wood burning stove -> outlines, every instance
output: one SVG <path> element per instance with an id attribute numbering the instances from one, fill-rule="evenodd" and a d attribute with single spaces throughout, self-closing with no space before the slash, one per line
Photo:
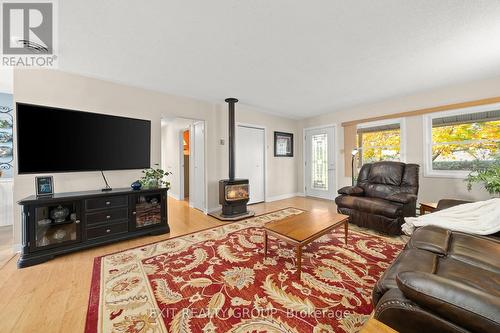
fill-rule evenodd
<path id="1" fill-rule="evenodd" d="M 247 213 L 247 204 L 249 200 L 249 184 L 248 180 L 244 179 L 228 179 L 219 181 L 219 202 L 222 206 L 222 216 L 233 216 L 245 214 Z"/>
<path id="2" fill-rule="evenodd" d="M 249 183 L 248 179 L 235 179 L 235 166 L 234 162 L 235 152 L 235 147 L 234 143 L 235 139 L 235 104 L 239 101 L 235 98 L 229 98 L 225 100 L 229 106 L 229 135 L 228 139 L 229 157 L 229 179 L 224 179 L 219 181 L 219 202 L 222 206 L 222 212 L 212 215 L 220 219 L 232 219 L 242 217 L 252 216 L 254 213 L 247 210 L 247 204 L 249 200 Z"/>

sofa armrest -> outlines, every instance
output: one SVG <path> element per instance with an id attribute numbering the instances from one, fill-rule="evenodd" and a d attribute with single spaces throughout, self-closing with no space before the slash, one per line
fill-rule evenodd
<path id="1" fill-rule="evenodd" d="M 345 186 L 347 187 L 343 187 L 338 190 L 338 194 L 350 195 L 355 196 L 363 196 L 364 194 L 364 189 L 360 187 L 356 186 Z"/>
<path id="2" fill-rule="evenodd" d="M 433 274 L 421 272 L 402 272 L 397 275 L 397 283 L 399 288 L 403 293 L 405 297 L 424 308 L 430 309 L 438 315 L 460 326 L 472 331 L 483 332 L 500 332 L 500 299 L 494 296 L 457 281 L 449 279 Z"/>
<path id="3" fill-rule="evenodd" d="M 435 211 L 441 210 L 453 207 L 459 205 L 469 203 L 471 203 L 471 201 L 467 201 L 454 199 L 442 199 L 438 201 L 437 208 L 436 207 Z"/>
<path id="4" fill-rule="evenodd" d="M 408 204 L 409 203 L 417 200 L 417 195 L 408 193 L 395 193 L 397 194 L 393 194 L 385 198 L 387 200 L 404 204 Z"/>

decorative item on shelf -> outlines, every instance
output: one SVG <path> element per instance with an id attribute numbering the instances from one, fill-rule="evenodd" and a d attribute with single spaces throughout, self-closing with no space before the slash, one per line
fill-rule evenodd
<path id="1" fill-rule="evenodd" d="M 12 151 L 13 151 L 11 147 L 5 146 L 0 146 L 0 157 L 3 158 L 12 155 Z"/>
<path id="2" fill-rule="evenodd" d="M 50 240 L 45 236 L 42 237 L 42 238 L 37 241 L 37 245 L 38 247 L 42 247 L 45 246 L 50 245 Z"/>
<path id="3" fill-rule="evenodd" d="M 54 218 L 54 222 L 57 223 L 61 223 L 66 221 L 66 218 L 69 214 L 69 209 L 60 205 L 58 207 L 52 210 L 50 215 L 53 220 Z"/>
<path id="4" fill-rule="evenodd" d="M 142 186 L 141 182 L 139 181 L 141 180 L 137 180 L 135 181 L 131 184 L 131 188 L 134 190 L 140 190 Z"/>
<path id="5" fill-rule="evenodd" d="M 13 177 L 13 158 L 14 160 L 13 151 L 13 98 L 12 94 L 0 93 L 0 164 L 0 178 L 9 179 Z"/>
<path id="6" fill-rule="evenodd" d="M 12 142 L 12 134 L 8 132 L 0 131 L 0 143 L 5 143 Z"/>
<path id="7" fill-rule="evenodd" d="M 66 237 L 67 233 L 63 228 L 59 229 L 53 234 L 53 238 L 58 241 L 60 241 L 64 239 Z"/>
<path id="8" fill-rule="evenodd" d="M 498 151 L 494 157 L 493 161 L 490 165 L 486 166 L 482 165 L 479 163 L 474 164 L 471 171 L 465 180 L 467 183 L 467 187 L 469 191 L 472 189 L 472 183 L 482 183 L 485 189 L 489 192 L 492 197 L 500 197 L 500 142 L 498 145 Z"/>
<path id="9" fill-rule="evenodd" d="M 165 171 L 159 168 L 150 168 L 142 171 L 144 175 L 140 180 L 140 183 L 146 188 L 156 188 L 164 186 L 168 188 L 170 187 L 170 183 L 163 178 L 172 174 L 171 172 Z M 159 166 L 157 163 L 155 166 Z"/>
<path id="10" fill-rule="evenodd" d="M 291 133 L 278 132 L 274 132 L 274 156 L 277 157 L 292 157 L 294 156 L 293 151 L 293 134 Z"/>
<path id="11" fill-rule="evenodd" d="M 49 196 L 53 195 L 53 177 L 51 176 L 40 176 L 35 178 L 36 190 L 36 196 L 38 197 Z"/>
<path id="12" fill-rule="evenodd" d="M 354 171 L 355 169 L 355 160 L 356 156 L 359 152 L 359 150 L 357 149 L 353 149 L 351 153 L 352 155 L 352 159 L 351 163 L 352 185 L 353 187 L 355 184 L 355 178 L 356 176 Z"/>
<path id="13" fill-rule="evenodd" d="M 41 225 L 41 227 L 49 225 L 52 221 L 53 220 L 46 218 L 48 219 L 44 219 L 40 220 L 37 222 L 40 227 Z"/>

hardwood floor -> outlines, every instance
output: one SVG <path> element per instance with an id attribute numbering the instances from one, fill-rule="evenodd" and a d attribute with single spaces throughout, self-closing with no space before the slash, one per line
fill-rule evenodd
<path id="1" fill-rule="evenodd" d="M 11 225 L 9 226 L 1 226 L 0 229 L 0 270 L 5 264 L 5 263 L 9 261 L 14 255 L 12 248 L 12 236 L 13 234 L 12 227 Z"/>
<path id="2" fill-rule="evenodd" d="M 222 225 L 223 223 L 196 210 L 189 208 L 185 201 L 179 201 L 169 198 L 168 214 L 171 233 L 167 235 L 145 237 L 87 250 L 59 257 L 39 265 L 22 269 L 16 269 L 17 257 L 6 264 L 0 271 L 0 332 L 82 332 L 84 329 L 91 278 L 92 266 L 94 257 L 103 255 L 153 242 L 162 240 L 211 227 Z M 330 201 L 298 197 L 267 203 L 263 203 L 250 206 L 258 215 L 288 207 L 294 207 L 312 211 L 336 212 L 336 206 Z"/>

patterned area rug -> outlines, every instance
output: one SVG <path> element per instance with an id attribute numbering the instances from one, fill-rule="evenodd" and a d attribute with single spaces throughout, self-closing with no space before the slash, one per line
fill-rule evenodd
<path id="1" fill-rule="evenodd" d="M 149 333 L 158 332 L 201 332 L 205 333 L 236 332 L 357 332 L 372 312 L 371 293 L 374 284 L 403 248 L 400 240 L 350 230 L 347 247 L 343 244 L 342 229 L 323 236 L 303 249 L 303 270 L 301 279 L 296 275 L 294 249 L 285 243 L 270 236 L 268 258 L 264 261 L 262 225 L 268 222 L 304 212 L 293 207 L 246 220 L 101 257 L 95 259 L 93 276 L 85 332 Z"/>

